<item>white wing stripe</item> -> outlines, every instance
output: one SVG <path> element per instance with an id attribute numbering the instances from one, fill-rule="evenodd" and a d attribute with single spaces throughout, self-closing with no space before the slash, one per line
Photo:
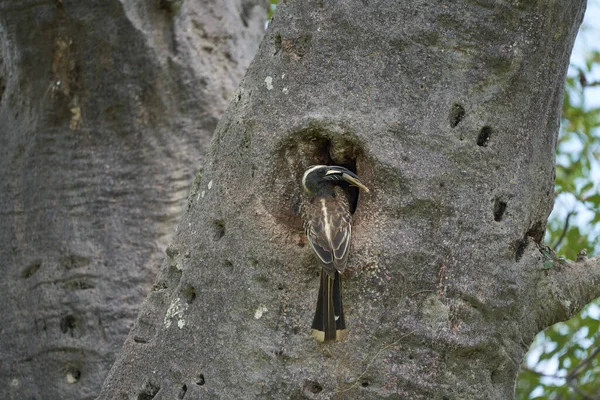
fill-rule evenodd
<path id="1" fill-rule="evenodd" d="M 324 226 L 324 232 L 327 238 L 330 248 L 333 249 L 332 239 L 331 234 L 331 227 L 327 210 L 326 202 L 325 199 L 321 199 L 322 210 L 323 214 Z"/>

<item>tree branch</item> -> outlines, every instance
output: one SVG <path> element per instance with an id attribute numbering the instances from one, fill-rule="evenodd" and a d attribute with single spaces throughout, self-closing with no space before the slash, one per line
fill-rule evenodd
<path id="1" fill-rule="evenodd" d="M 600 347 L 593 350 L 590 354 L 567 373 L 565 377 L 557 374 L 548 374 L 540 372 L 525 365 L 521 366 L 521 370 L 533 373 L 541 377 L 555 379 L 566 380 L 567 385 L 586 400 L 600 400 L 600 397 L 589 394 L 577 386 L 577 378 L 582 372 L 586 370 L 587 365 L 600 353 Z"/>
<path id="2" fill-rule="evenodd" d="M 566 377 L 567 381 L 569 381 L 573 380 L 578 377 L 579 374 L 585 370 L 590 361 L 592 361 L 600 352 L 600 347 L 599 347 L 595 349 L 590 353 L 590 354 L 568 373 Z"/>
<path id="3" fill-rule="evenodd" d="M 588 259 L 583 257 L 578 261 L 574 262 L 569 260 L 561 262 L 557 261 L 547 272 L 547 277 L 546 284 L 539 287 L 544 292 L 539 294 L 544 301 L 544 305 L 550 306 L 553 315 L 549 316 L 548 326 L 554 323 L 565 320 L 570 318 L 578 312 L 587 304 L 600 296 L 600 256 Z"/>
<path id="4" fill-rule="evenodd" d="M 575 385 L 570 381 L 568 381 L 568 385 L 585 400 L 600 400 L 600 397 L 591 395 L 588 393 L 584 391 Z"/>

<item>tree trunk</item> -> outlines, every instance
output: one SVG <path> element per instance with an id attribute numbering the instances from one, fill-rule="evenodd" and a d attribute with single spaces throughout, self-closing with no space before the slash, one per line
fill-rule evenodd
<path id="1" fill-rule="evenodd" d="M 559 263 L 539 247 L 553 199 L 554 154 L 566 68 L 572 44 L 584 11 L 585 1 L 484 3 L 480 2 L 351 1 L 341 2 L 282 1 L 254 62 L 217 130 L 207 168 L 192 190 L 190 203 L 161 272 L 103 388 L 101 399 L 173 398 L 376 399 L 508 399 L 514 397 L 515 380 L 524 354 L 537 331 L 570 316 L 600 292 L 600 268 L 589 261 Z M 353 241 L 348 267 L 344 274 L 344 300 L 348 338 L 342 342 L 319 344 L 309 336 L 319 281 L 319 266 L 305 240 L 298 211 L 301 176 L 309 164 L 342 164 L 354 170 L 372 191 L 360 196 L 353 219 Z"/>
<path id="2" fill-rule="evenodd" d="M 0 264 L 3 277 L 0 292 L 3 325 L 0 344 L 0 399 L 83 399 L 96 397 L 152 283 L 184 208 L 193 174 L 204 165 L 203 157 L 215 126 L 255 52 L 263 33 L 267 5 L 258 0 L 230 0 L 222 2 L 198 2 L 174 0 L 120 2 L 107 0 L 86 2 L 58 0 L 35 2 L 0 1 Z"/>

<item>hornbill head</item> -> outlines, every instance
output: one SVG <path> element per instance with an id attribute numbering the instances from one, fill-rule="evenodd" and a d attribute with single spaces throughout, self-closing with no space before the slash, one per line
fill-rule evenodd
<path id="1" fill-rule="evenodd" d="M 302 185 L 306 194 L 319 194 L 324 191 L 328 191 L 332 189 L 335 184 L 348 184 L 359 188 L 368 193 L 369 189 L 361 182 L 358 176 L 351 171 L 343 167 L 337 166 L 316 165 L 309 168 L 305 171 L 302 180 Z"/>

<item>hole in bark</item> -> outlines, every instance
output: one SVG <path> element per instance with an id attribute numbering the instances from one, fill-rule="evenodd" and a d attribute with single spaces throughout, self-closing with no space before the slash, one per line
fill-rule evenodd
<path id="1" fill-rule="evenodd" d="M 214 236 L 214 240 L 218 241 L 219 240 L 225 235 L 225 221 L 221 220 L 215 220 L 213 223 L 215 233 Z"/>
<path id="2" fill-rule="evenodd" d="M 187 303 L 187 304 L 191 304 L 195 301 L 196 297 L 196 291 L 194 287 L 190 285 L 189 285 L 182 291 L 182 295 L 185 299 Z"/>
<path id="3" fill-rule="evenodd" d="M 40 261 L 36 261 L 31 264 L 25 268 L 26 269 L 22 272 L 21 276 L 23 279 L 27 279 L 34 275 L 41 267 L 41 265 L 42 265 Z"/>
<path id="4" fill-rule="evenodd" d="M 299 334 L 300 332 L 300 328 L 298 327 L 293 327 L 292 330 L 293 334 Z"/>
<path id="5" fill-rule="evenodd" d="M 176 247 L 172 245 L 170 245 L 166 248 L 165 252 L 167 256 L 171 259 L 174 259 L 179 253 L 179 249 Z"/>
<path id="6" fill-rule="evenodd" d="M 81 376 L 81 372 L 77 369 L 69 368 L 66 374 L 66 378 L 67 382 L 72 384 L 77 382 L 80 380 Z"/>
<path id="7" fill-rule="evenodd" d="M 527 238 L 519 240 L 515 243 L 515 261 L 518 262 L 522 257 L 527 246 Z"/>
<path id="8" fill-rule="evenodd" d="M 205 383 L 205 378 L 203 374 L 200 374 L 196 380 L 196 382 L 195 383 L 200 386 L 203 386 Z"/>
<path id="9" fill-rule="evenodd" d="M 282 39 L 280 34 L 279 33 L 275 33 L 273 37 L 273 42 L 275 49 L 274 55 L 275 54 L 276 54 L 281 50 L 282 44 Z"/>
<path id="10" fill-rule="evenodd" d="M 507 207 L 507 203 L 503 201 L 498 198 L 496 198 L 494 202 L 493 211 L 494 216 L 494 220 L 498 222 L 501 221 L 505 212 Z"/>
<path id="11" fill-rule="evenodd" d="M 544 236 L 545 231 L 545 227 L 543 222 L 538 221 L 533 224 L 531 228 L 527 231 L 526 236 L 530 237 L 534 239 L 536 243 L 541 243 L 542 240 Z"/>
<path id="12" fill-rule="evenodd" d="M 477 139 L 477 145 L 480 146 L 487 146 L 487 145 L 492 133 L 492 129 L 488 126 L 485 126 L 481 129 Z"/>
<path id="13" fill-rule="evenodd" d="M 278 222 L 296 232 L 303 232 L 303 225 L 300 213 L 302 194 L 301 181 L 305 170 L 314 165 L 335 165 L 344 167 L 357 174 L 369 188 L 372 184 L 372 170 L 369 162 L 365 159 L 360 139 L 345 127 L 337 123 L 316 120 L 309 123 L 304 127 L 287 135 L 280 143 L 275 163 L 272 169 L 269 185 L 272 189 L 264 199 L 264 203 Z M 357 188 L 348 186 L 343 188 L 347 190 L 350 206 L 350 212 L 354 212 L 360 198 L 364 198 Z"/>
<path id="14" fill-rule="evenodd" d="M 451 108 L 449 116 L 449 120 L 451 128 L 455 128 L 463 119 L 465 115 L 465 110 L 461 105 L 457 104 L 453 104 Z"/>
<path id="15" fill-rule="evenodd" d="M 370 384 L 369 380 L 366 379 L 362 381 L 361 384 L 362 387 L 369 387 L 370 385 Z"/>
<path id="16" fill-rule="evenodd" d="M 179 400 L 184 398 L 187 391 L 187 385 L 184 384 L 181 389 L 178 395 Z"/>
<path id="17" fill-rule="evenodd" d="M 307 387 L 310 392 L 315 394 L 320 393 L 323 389 L 322 385 L 317 382 L 316 382 L 310 381 L 312 382 L 308 382 Z"/>
<path id="18" fill-rule="evenodd" d="M 158 282 L 156 282 L 152 287 L 151 289 L 153 292 L 167 289 L 168 287 L 166 283 L 162 281 Z"/>
<path id="19" fill-rule="evenodd" d="M 145 385 L 141 392 L 138 395 L 137 400 L 150 400 L 154 399 L 156 395 L 157 395 L 160 389 L 160 387 L 149 382 L 145 384 Z"/>
<path id="20" fill-rule="evenodd" d="M 71 337 L 73 337 L 75 328 L 76 328 L 76 318 L 72 315 L 68 315 L 64 317 L 63 317 L 60 322 L 60 328 L 63 334 L 70 334 Z"/>
<path id="21" fill-rule="evenodd" d="M 138 336 L 134 336 L 133 339 L 135 343 L 139 343 L 143 344 L 148 343 L 148 340 L 144 338 Z"/>
<path id="22" fill-rule="evenodd" d="M 279 291 L 284 290 L 284 286 L 281 284 L 280 285 L 279 284 L 277 288 Z"/>

